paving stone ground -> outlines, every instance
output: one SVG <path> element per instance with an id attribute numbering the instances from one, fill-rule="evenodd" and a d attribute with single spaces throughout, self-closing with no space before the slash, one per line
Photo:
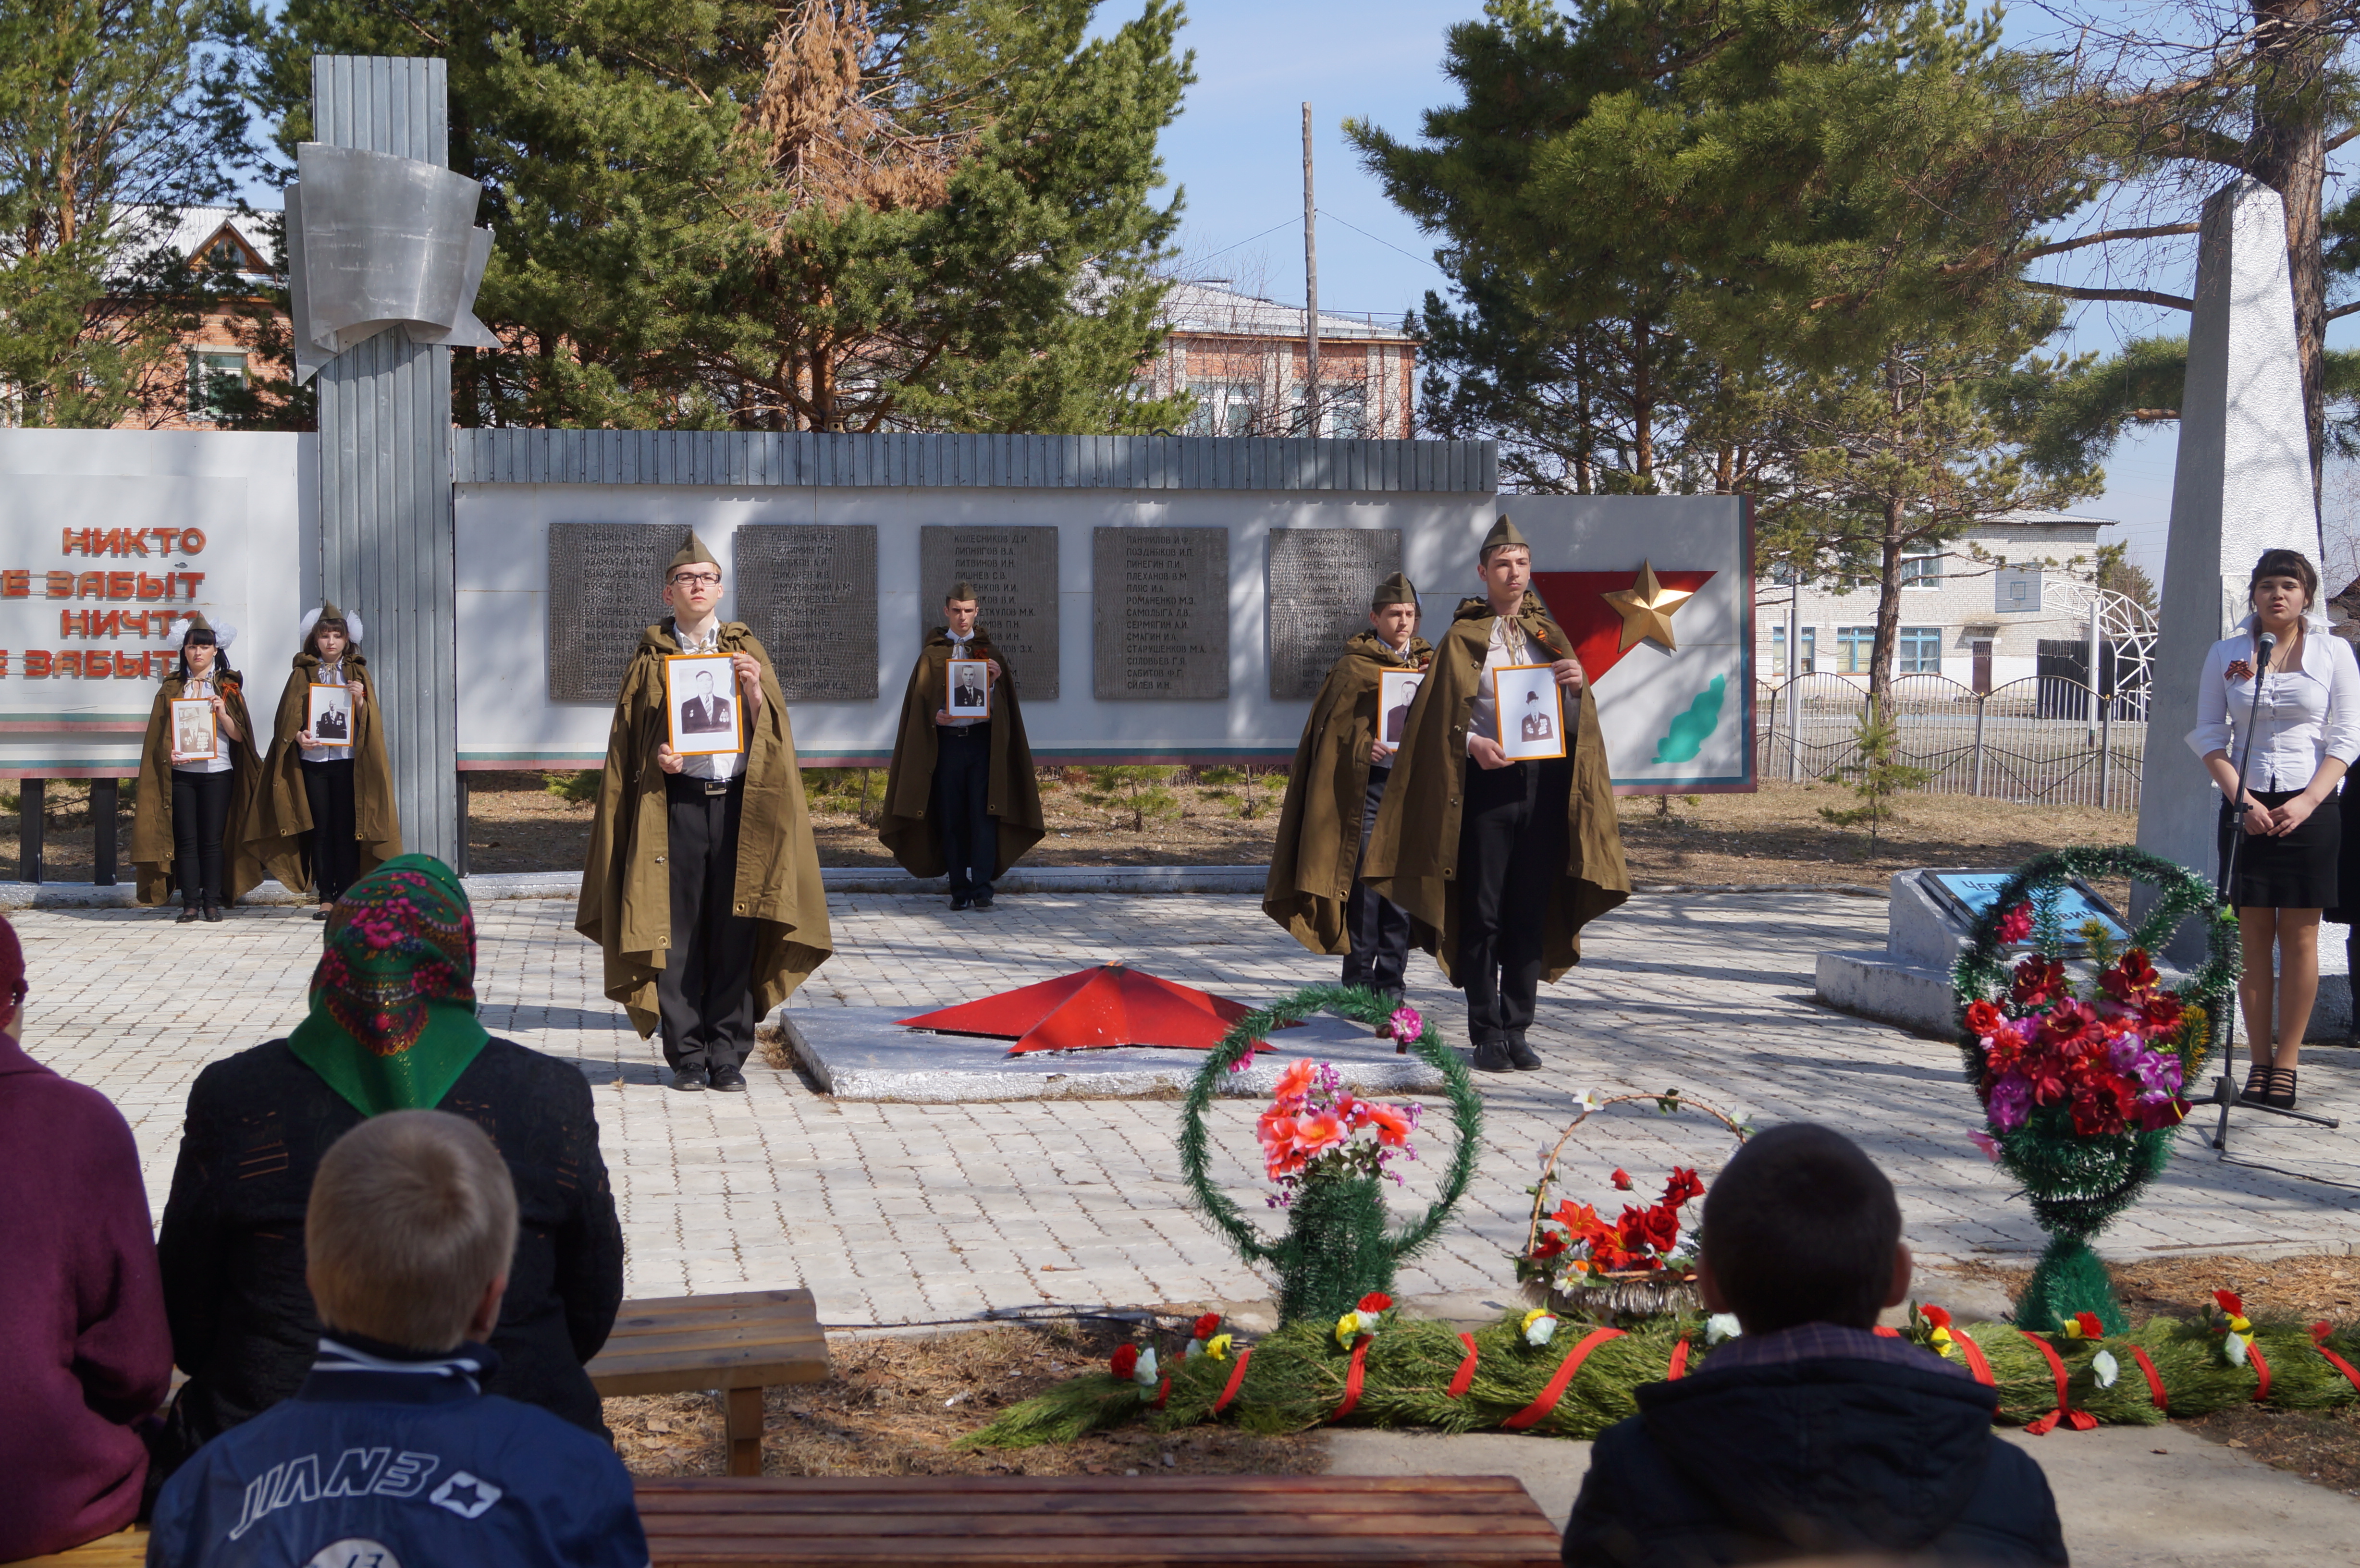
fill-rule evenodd
<path id="1" fill-rule="evenodd" d="M 627 1290 L 633 1297 L 808 1284 L 832 1325 L 922 1323 L 1045 1303 L 1260 1302 L 1270 1290 L 1184 1203 L 1172 1101 L 1000 1103 L 959 1106 L 839 1104 L 757 1060 L 747 1095 L 677 1094 L 661 1086 L 661 1057 L 597 992 L 598 953 L 573 931 L 571 901 L 519 899 L 479 908 L 483 1013 L 492 1031 L 580 1063 L 592 1083 L 628 1247 Z M 2028 1258 L 2042 1240 L 2021 1199 L 1967 1139 L 1978 1119 L 1952 1046 L 1829 1011 L 1810 998 L 1812 957 L 1821 949 L 1882 946 L 1882 902 L 1813 892 L 1641 896 L 1590 930 L 1585 964 L 1544 994 L 1534 1040 L 1549 1063 L 1543 1072 L 1481 1078 L 1487 1114 L 1479 1175 L 1456 1224 L 1400 1279 L 1404 1295 L 1509 1300 L 1507 1250 L 1522 1242 L 1537 1162 L 1580 1093 L 1682 1090 L 1768 1123 L 1808 1116 L 1859 1138 L 1896 1181 L 1912 1243 L 1926 1258 Z M 284 1032 L 300 1018 L 321 928 L 296 910 L 239 910 L 226 926 L 179 926 L 159 911 L 19 912 L 31 973 L 26 1046 L 46 1062 L 111 1094 L 135 1127 L 158 1214 L 168 1190 L 187 1088 L 204 1063 Z M 990 915 L 951 915 L 941 898 L 851 895 L 832 907 L 836 952 L 792 1006 L 939 1006 L 1113 959 L 1258 1004 L 1335 974 L 1334 963 L 1302 953 L 1244 897 L 1004 897 Z M 2305 1054 L 2304 1104 L 2347 1118 L 2338 1133 L 2241 1116 L 2224 1163 L 2191 1131 L 2164 1179 L 2103 1241 L 2112 1253 L 2350 1249 L 2360 1171 L 2360 1052 L 2327 1048 Z M 1593 1118 L 1570 1152 L 1568 1192 L 1604 1206 L 1615 1166 L 1649 1189 L 1677 1162 L 1712 1176 L 1731 1148 L 1714 1123 L 1627 1106 Z M 1222 1179 L 1238 1201 L 1262 1215 L 1248 1102 L 1213 1113 Z M 1412 1002 L 1459 1034 L 1459 1000 L 1424 957 L 1413 963 Z M 1440 1165 L 1448 1125 L 1435 1105 L 1400 1203 L 1421 1202 Z"/>

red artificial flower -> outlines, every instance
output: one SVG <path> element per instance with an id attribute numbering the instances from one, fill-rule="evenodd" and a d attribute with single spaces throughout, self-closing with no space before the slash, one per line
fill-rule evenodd
<path id="1" fill-rule="evenodd" d="M 1529 1255 L 1534 1261 L 1544 1261 L 1556 1258 L 1569 1249 L 1571 1238 L 1562 1231 L 1542 1230 Z"/>
<path id="2" fill-rule="evenodd" d="M 2032 954 L 2022 959 L 2015 968 L 2012 987 L 2012 997 L 2020 1007 L 2040 1007 L 2052 1000 L 2070 995 L 2063 963 Z"/>
<path id="3" fill-rule="evenodd" d="M 1617 1191 L 1628 1192 L 1633 1190 L 1633 1182 L 1624 1170 L 1618 1168 L 1612 1171 L 1611 1179 L 1613 1188 Z"/>
<path id="4" fill-rule="evenodd" d="M 1952 1318 L 1947 1310 L 1936 1305 L 1925 1305 L 1920 1308 L 1920 1314 L 1931 1326 L 1947 1329 L 1952 1326 Z"/>
<path id="5" fill-rule="evenodd" d="M 2001 916 L 1995 926 L 1995 934 L 2002 944 L 2011 945 L 2021 943 L 2028 937 L 2033 928 L 2034 920 L 2030 902 L 2019 903 Z"/>
<path id="6" fill-rule="evenodd" d="M 2089 1312 L 2075 1313 L 2074 1322 L 2080 1332 L 2079 1337 L 2087 1340 L 2099 1340 L 2104 1337 L 2103 1323 L 2096 1313 Z"/>
<path id="7" fill-rule="evenodd" d="M 1359 1107 L 1363 1114 L 1360 1125 L 1375 1127 L 1380 1146 L 1399 1147 L 1406 1144 L 1413 1129 L 1412 1124 L 1404 1112 L 1398 1106 L 1360 1102 Z"/>
<path id="8" fill-rule="evenodd" d="M 1126 1344 L 1116 1347 L 1110 1358 L 1110 1369 L 1113 1376 L 1120 1380 L 1131 1380 L 1135 1375 L 1140 1356 L 1139 1348 L 1135 1345 Z"/>
<path id="9" fill-rule="evenodd" d="M 1222 1316 L 1217 1312 L 1209 1312 L 1200 1316 L 1194 1324 L 1193 1338 L 1199 1340 L 1207 1339 L 1219 1330 Z"/>
<path id="10" fill-rule="evenodd" d="M 1623 1250 L 1643 1262 L 1650 1250 L 1658 1254 L 1668 1253 L 1677 1241 L 1678 1227 L 1677 1211 L 1660 1205 L 1644 1210 L 1626 1206 L 1618 1224 L 1619 1244 Z"/>
<path id="11" fill-rule="evenodd" d="M 1968 1032 L 1980 1040 L 1986 1040 L 2005 1027 L 2007 1021 L 2005 1017 L 1994 1004 L 1984 1000 L 1979 1000 L 1971 1004 L 1965 1011 L 1964 1021 Z"/>
<path id="12" fill-rule="evenodd" d="M 2141 1131 L 2167 1130 L 2180 1124 L 2193 1107 L 2185 1098 L 2174 1097 L 2165 1100 L 2139 1103 L 2137 1109 L 2137 1123 Z"/>
<path id="13" fill-rule="evenodd" d="M 1361 1297 L 1357 1304 L 1357 1310 L 1362 1312 L 1381 1312 L 1393 1309 L 1394 1301 L 1391 1296 L 1382 1291 L 1371 1291 Z"/>
<path id="14" fill-rule="evenodd" d="M 2126 1003 L 2141 999 L 2155 989 L 2158 977 L 2144 949 L 2134 947 L 2129 949 L 2100 975 L 2100 985 L 2104 993 L 2118 1001 Z"/>
<path id="15" fill-rule="evenodd" d="M 2215 1290 L 2212 1294 L 2216 1304 L 2223 1314 L 2234 1317 L 2245 1316 L 2241 1295 L 2228 1290 Z"/>
<path id="16" fill-rule="evenodd" d="M 2117 1078 L 2111 1081 L 2095 1081 L 2078 1085 L 2072 1093 L 2071 1117 L 2075 1132 L 2082 1137 L 2102 1136 L 2125 1131 L 2136 1100 L 2129 1087 Z"/>
<path id="17" fill-rule="evenodd" d="M 2100 1021 L 2086 1004 L 2069 996 L 2060 1000 L 2040 1018 L 2037 1038 L 2043 1045 L 2062 1046 L 2078 1042 L 2100 1029 Z"/>
<path id="18" fill-rule="evenodd" d="M 1693 1168 L 1680 1168 L 1675 1167 L 1666 1183 L 1664 1197 L 1664 1206 L 1675 1210 L 1691 1199 L 1703 1195 L 1705 1188 Z"/>

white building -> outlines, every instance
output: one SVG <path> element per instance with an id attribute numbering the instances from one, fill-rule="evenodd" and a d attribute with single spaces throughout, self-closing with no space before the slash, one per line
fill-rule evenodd
<path id="1" fill-rule="evenodd" d="M 1895 672 L 1942 674 L 1983 692 L 2042 672 L 2086 678 L 2087 612 L 2052 590 L 2066 581 L 2090 582 L 2101 531 L 2110 520 L 2062 513 L 2025 512 L 1977 526 L 1948 543 L 1904 558 Z M 1848 593 L 1806 585 L 1797 595 L 1788 585 L 1765 577 L 1755 583 L 1757 671 L 1782 681 L 1790 671 L 1786 645 L 1790 600 L 1798 626 L 1799 672 L 1868 678 L 1879 593 L 1873 580 Z M 2001 564 L 2040 568 L 2046 593 L 2036 594 L 2026 575 L 2002 572 Z M 2001 609 L 2000 603 L 2029 604 L 2038 596 L 2041 609 Z M 2051 668 L 2039 667 L 2044 650 L 2051 656 Z"/>

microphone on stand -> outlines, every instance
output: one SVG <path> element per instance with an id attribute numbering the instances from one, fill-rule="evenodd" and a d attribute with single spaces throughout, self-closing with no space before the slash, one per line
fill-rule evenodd
<path id="1" fill-rule="evenodd" d="M 2223 855 L 2216 893 L 2223 901 L 2227 899 L 2234 866 L 2244 834 L 2242 825 L 2246 774 L 2258 720 L 2258 708 L 2266 671 L 2277 640 L 2273 634 L 2259 631 L 2256 640 L 2256 667 L 2254 676 L 2254 698 L 2237 769 L 2237 788 L 2229 801 L 2231 830 L 2227 852 Z"/>

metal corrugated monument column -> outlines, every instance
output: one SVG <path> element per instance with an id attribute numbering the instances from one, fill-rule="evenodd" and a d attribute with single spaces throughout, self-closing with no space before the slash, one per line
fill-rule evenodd
<path id="1" fill-rule="evenodd" d="M 461 830 L 455 765 L 455 671 L 450 349 L 414 343 L 398 327 L 372 337 L 329 362 L 318 375 L 320 568 L 324 594 L 363 617 L 366 654 L 377 682 L 405 848 L 459 864 Z M 320 143 L 448 165 L 445 62 L 432 59 L 318 56 L 314 58 L 313 138 Z M 294 654 L 294 626 L 257 629 L 257 674 L 268 670 L 267 648 Z"/>

